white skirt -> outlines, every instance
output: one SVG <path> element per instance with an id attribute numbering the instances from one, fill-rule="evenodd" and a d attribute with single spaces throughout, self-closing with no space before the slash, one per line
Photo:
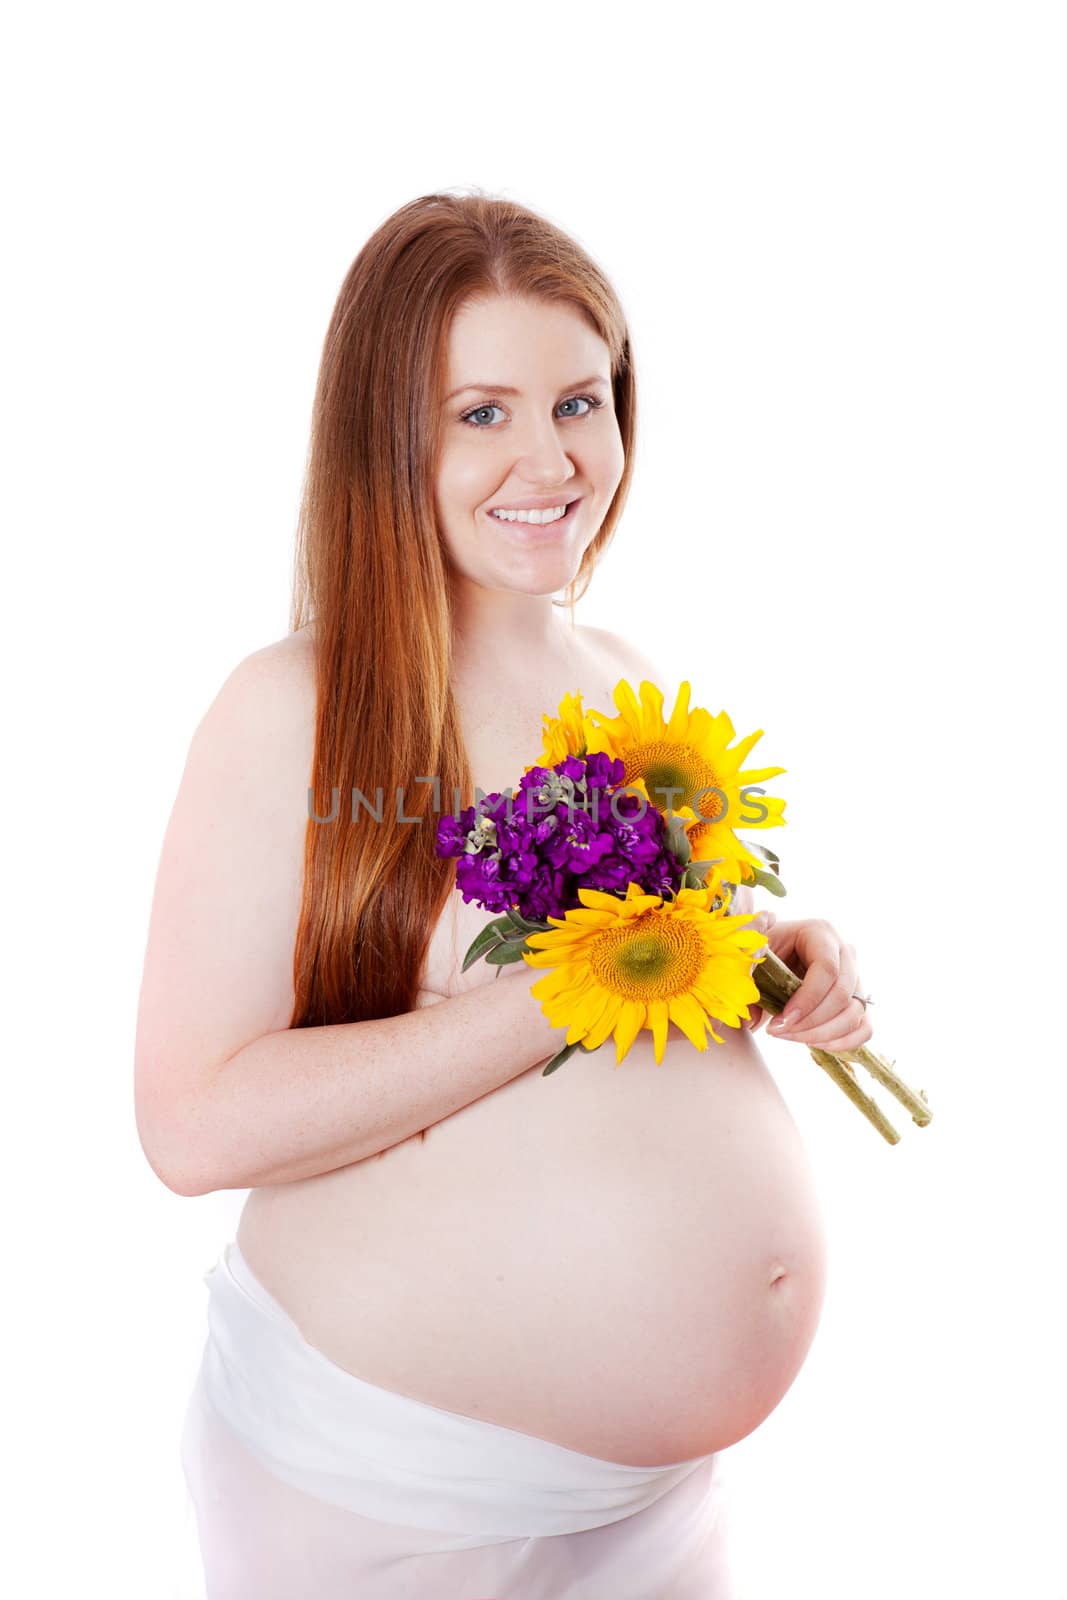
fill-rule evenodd
<path id="1" fill-rule="evenodd" d="M 208 1274 L 208 1337 L 186 1414 L 181 1446 L 183 1469 L 196 1520 L 208 1600 L 540 1600 L 730 1600 L 721 1475 L 714 1454 L 662 1466 L 634 1467 L 591 1457 L 538 1437 L 434 1406 L 369 1383 L 335 1364 L 306 1340 L 293 1320 L 253 1274 L 235 1241 L 229 1242 Z"/>

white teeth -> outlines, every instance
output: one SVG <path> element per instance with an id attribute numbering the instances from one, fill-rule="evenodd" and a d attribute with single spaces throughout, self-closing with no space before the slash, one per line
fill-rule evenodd
<path id="1" fill-rule="evenodd" d="M 497 509 L 492 510 L 489 514 L 500 520 L 518 521 L 536 524 L 549 523 L 559 519 L 565 515 L 568 508 L 564 505 L 543 511 L 535 510 L 510 511 Z"/>

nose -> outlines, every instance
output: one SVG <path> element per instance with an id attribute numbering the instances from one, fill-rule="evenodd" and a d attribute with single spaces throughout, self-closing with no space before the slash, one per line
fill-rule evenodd
<path id="1" fill-rule="evenodd" d="M 564 447 L 555 425 L 549 421 L 531 420 L 523 437 L 521 453 L 516 465 L 516 475 L 540 490 L 562 487 L 575 476 L 575 469 Z"/>

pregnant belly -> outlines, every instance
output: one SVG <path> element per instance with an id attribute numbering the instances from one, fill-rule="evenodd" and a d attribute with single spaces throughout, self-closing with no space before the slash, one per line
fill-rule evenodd
<path id="1" fill-rule="evenodd" d="M 307 1339 L 339 1365 L 382 1387 L 621 1463 L 654 1466 L 725 1448 L 753 1430 L 778 1404 L 799 1371 L 815 1333 L 825 1288 L 824 1238 L 814 1182 L 797 1128 L 750 1034 L 732 1032 L 701 1055 L 673 1029 L 661 1065 L 655 1064 L 650 1036 L 643 1033 L 617 1070 L 612 1049 L 573 1058 L 546 1079 L 538 1067 L 382 1155 L 303 1182 L 252 1191 L 237 1236 L 253 1270 L 293 1316 Z"/>

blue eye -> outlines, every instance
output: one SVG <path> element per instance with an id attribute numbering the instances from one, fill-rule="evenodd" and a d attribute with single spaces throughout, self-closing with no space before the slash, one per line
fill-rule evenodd
<path id="1" fill-rule="evenodd" d="M 480 423 L 475 421 L 481 414 L 495 410 L 503 409 L 497 404 L 491 402 L 477 407 L 461 416 L 462 421 L 476 427 L 481 427 Z"/>
<path id="2" fill-rule="evenodd" d="M 485 413 L 504 409 L 499 402 L 491 401 L 482 404 L 462 414 L 460 421 L 484 432 L 490 425 L 474 420 Z M 564 420 L 577 420 L 587 417 L 604 405 L 604 401 L 592 395 L 577 395 L 560 402 L 561 406 L 575 404 L 583 400 L 589 408 L 584 412 L 572 412 Z"/>

